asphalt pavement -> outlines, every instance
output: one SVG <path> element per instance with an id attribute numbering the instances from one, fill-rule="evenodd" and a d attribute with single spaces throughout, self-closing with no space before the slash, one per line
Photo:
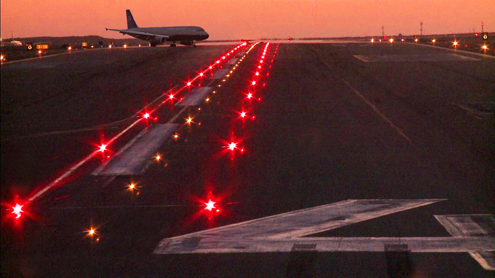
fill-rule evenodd
<path id="1" fill-rule="evenodd" d="M 410 44 L 375 44 L 358 42 L 302 43 L 294 42 L 250 44 L 246 46 L 226 45 L 169 48 L 115 49 L 65 55 L 1 66 L 2 109 L 2 275 L 33 277 L 42 276 L 293 277 L 413 277 L 492 277 L 494 265 L 495 207 L 495 59 Z M 23 215 L 16 220 L 10 208 L 16 201 L 25 205 Z M 105 152 L 97 151 L 101 144 L 107 144 Z"/>

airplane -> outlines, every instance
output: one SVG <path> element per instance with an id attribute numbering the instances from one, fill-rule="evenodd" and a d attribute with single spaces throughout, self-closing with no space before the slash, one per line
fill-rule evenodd
<path id="1" fill-rule="evenodd" d="M 11 41 L 5 41 L 2 39 L 0 39 L 0 42 L 2 46 L 7 46 L 6 43 L 10 44 L 12 46 L 23 46 L 23 43 L 20 41 L 15 40 L 11 39 L 9 40 Z"/>
<path id="2" fill-rule="evenodd" d="M 117 31 L 125 35 L 129 35 L 139 39 L 149 41 L 150 45 L 154 47 L 159 44 L 163 44 L 167 42 L 173 42 L 169 45 L 174 48 L 177 42 L 183 45 L 191 45 L 196 47 L 196 41 L 208 39 L 209 35 L 203 28 L 195 26 L 185 26 L 163 27 L 150 27 L 142 28 L 138 27 L 130 11 L 131 10 L 126 10 L 128 29 L 112 29 L 106 28 L 107 31 Z"/>
<path id="3" fill-rule="evenodd" d="M 10 43 L 15 46 L 21 46 L 24 44 L 20 41 L 14 40 L 11 40 Z"/>

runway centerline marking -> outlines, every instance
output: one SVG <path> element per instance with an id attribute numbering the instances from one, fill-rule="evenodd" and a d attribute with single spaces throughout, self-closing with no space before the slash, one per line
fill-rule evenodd
<path id="1" fill-rule="evenodd" d="M 374 110 L 376 114 L 377 114 L 384 120 L 394 129 L 398 132 L 400 136 L 401 136 L 412 145 L 413 144 L 411 139 L 403 132 L 401 128 L 400 128 L 396 125 L 382 113 L 380 111 L 377 107 L 366 98 L 356 89 L 352 86 L 344 79 L 343 78 L 344 83 L 359 97 Z"/>
<path id="2" fill-rule="evenodd" d="M 385 121 L 394 129 L 397 131 L 400 136 L 401 136 L 412 145 L 413 145 L 412 140 L 396 125 L 382 113 L 380 111 L 375 105 L 366 98 L 356 89 L 352 86 L 351 86 L 349 82 L 343 78 L 342 77 L 343 82 L 360 98 L 369 106 L 374 110 L 376 114 L 377 114 Z M 330 70 L 331 66 L 325 61 L 320 57 L 320 59 Z"/>

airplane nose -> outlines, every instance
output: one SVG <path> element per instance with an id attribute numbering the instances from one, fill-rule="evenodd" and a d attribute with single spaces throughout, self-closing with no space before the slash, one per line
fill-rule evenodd
<path id="1" fill-rule="evenodd" d="M 205 38 L 205 39 L 209 38 L 209 34 L 205 32 L 205 36 L 204 34 Z"/>

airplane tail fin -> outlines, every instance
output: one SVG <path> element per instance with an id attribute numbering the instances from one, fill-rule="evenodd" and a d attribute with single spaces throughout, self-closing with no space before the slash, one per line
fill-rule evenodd
<path id="1" fill-rule="evenodd" d="M 137 28 L 138 27 L 135 21 L 134 20 L 134 19 L 130 10 L 126 10 L 126 14 L 127 18 L 128 29 L 135 28 Z"/>

